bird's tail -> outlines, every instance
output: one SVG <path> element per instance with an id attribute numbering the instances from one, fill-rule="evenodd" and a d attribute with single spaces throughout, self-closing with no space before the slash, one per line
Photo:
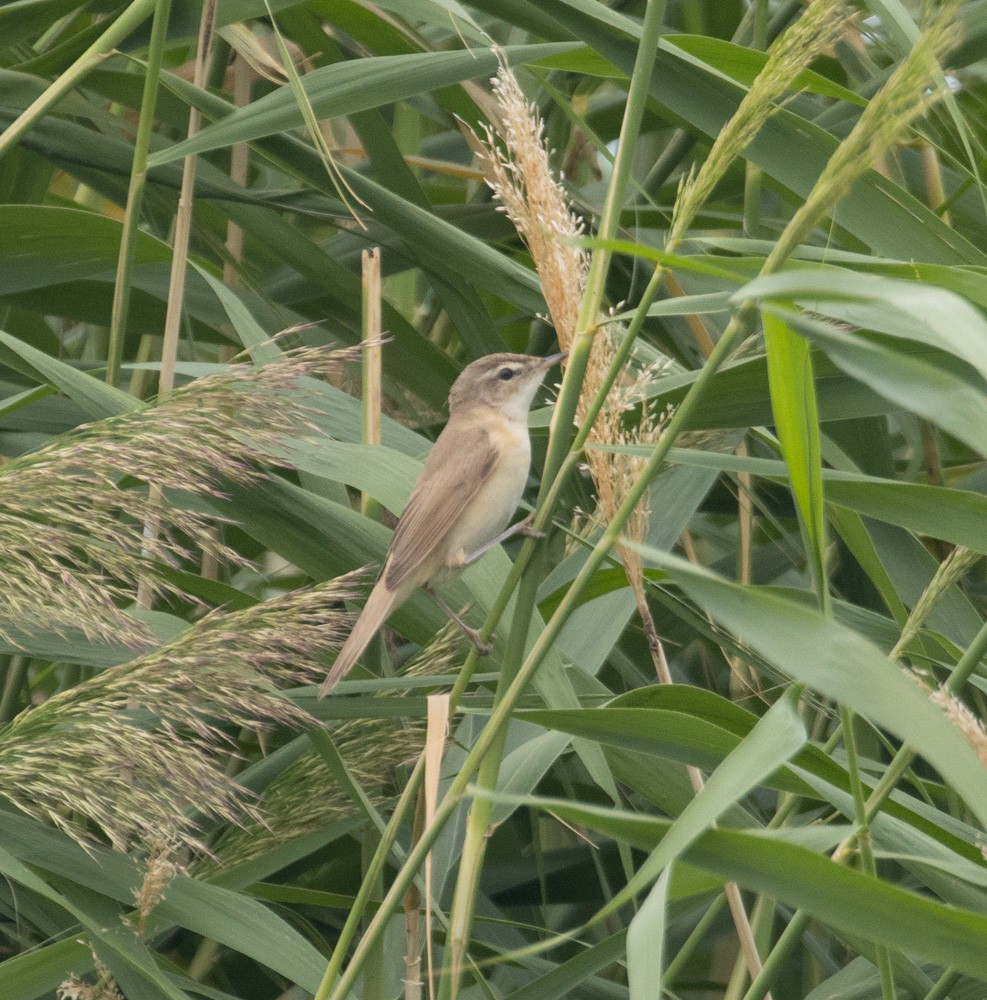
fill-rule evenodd
<path id="1" fill-rule="evenodd" d="M 341 648 L 331 669 L 320 689 L 318 697 L 323 698 L 350 670 L 362 654 L 373 637 L 386 620 L 391 611 L 404 595 L 399 591 L 387 589 L 382 578 L 373 589 L 353 629 Z"/>

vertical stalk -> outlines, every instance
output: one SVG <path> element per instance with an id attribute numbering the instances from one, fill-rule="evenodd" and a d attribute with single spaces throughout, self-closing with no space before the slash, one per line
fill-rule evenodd
<path id="1" fill-rule="evenodd" d="M 554 410 L 539 505 L 562 465 L 571 439 L 577 404 L 602 305 L 612 252 L 602 247 L 593 252 L 574 338 L 559 397 Z M 649 90 L 666 4 L 665 0 L 647 0 L 641 37 L 633 71 L 612 174 L 598 227 L 598 235 L 603 241 L 612 240 L 617 230 L 633 162 L 633 152 Z"/>
<path id="2" fill-rule="evenodd" d="M 183 161 L 183 174 L 177 211 L 170 278 L 158 390 L 159 399 L 165 398 L 173 391 L 187 269 L 187 261 L 193 210 L 197 156 L 191 154 Z M 204 90 L 214 27 L 214 19 L 217 0 L 205 0 L 202 7 L 193 83 L 196 89 Z M 199 132 L 201 125 L 201 111 L 193 104 L 189 114 L 188 138 L 192 138 Z"/>
<path id="3" fill-rule="evenodd" d="M 104 57 L 137 28 L 154 11 L 157 0 L 135 0 L 132 4 L 65 71 L 0 134 L 0 158 L 16 145 L 32 126 L 46 114 L 68 93 L 102 63 Z"/>
<path id="4" fill-rule="evenodd" d="M 143 197 L 147 174 L 147 158 L 154 122 L 159 80 L 170 12 L 171 0 L 155 0 L 155 4 L 145 74 L 144 88 L 134 147 L 134 152 L 121 240 L 111 313 L 105 381 L 112 386 L 118 385 L 128 315 L 137 232 L 141 220 Z"/>
<path id="5" fill-rule="evenodd" d="M 611 257 L 610 251 L 601 246 L 593 253 L 560 396 L 554 411 L 539 504 L 539 508 L 563 463 L 573 434 L 572 425 L 602 306 Z M 633 165 L 633 155 L 652 76 L 665 8 L 665 0 L 647 0 L 641 38 L 634 66 L 612 174 L 601 215 L 598 234 L 605 242 L 615 237 Z M 440 981 L 439 1000 L 457 1000 L 460 976 L 464 963 L 486 845 L 492 803 L 483 797 L 474 800 L 470 808 L 451 913 L 445 966 L 450 970 Z M 495 707 L 504 699 L 521 663 L 537 593 L 538 578 L 531 570 L 522 577 L 508 648 L 502 661 L 502 672 L 494 699 Z M 496 787 L 506 734 L 506 725 L 494 734 L 488 756 L 483 760 L 478 775 L 478 787 L 491 790 Z"/>
<path id="6" fill-rule="evenodd" d="M 467 786 L 502 729 L 506 727 L 519 700 L 556 640 L 563 626 L 578 606 L 586 589 L 622 533 L 628 519 L 665 460 L 675 440 L 687 424 L 709 388 L 714 375 L 738 345 L 747 329 L 752 309 L 746 306 L 732 317 L 709 359 L 687 395 L 681 402 L 638 479 L 592 550 L 499 703 L 495 706 L 487 723 L 436 810 L 435 822 L 409 854 L 356 950 L 349 966 L 332 988 L 332 983 L 342 963 L 336 952 L 314 1000 L 342 1000 L 350 995 L 369 950 L 383 933 L 391 913 L 398 908 L 425 856 L 465 795 Z"/>
<path id="7" fill-rule="evenodd" d="M 229 218 L 225 246 L 228 256 L 223 263 L 223 283 L 231 288 L 238 284 L 243 255 L 244 239 L 244 229 Z M 252 70 L 248 61 L 236 53 L 231 63 L 233 82 L 233 102 L 235 107 L 245 107 L 249 102 Z M 246 188 L 249 174 L 249 143 L 239 141 L 230 148 L 230 180 L 240 186 Z M 201 561 L 201 575 L 206 579 L 215 580 L 219 578 L 219 560 L 213 552 L 204 552 Z M 230 363 L 238 352 L 232 344 L 222 344 L 216 354 L 220 363 Z M 212 60 L 212 76 L 224 76 L 228 54 L 221 58 L 218 52 Z M 218 524 L 213 530 L 218 534 L 223 529 Z"/>
<path id="8" fill-rule="evenodd" d="M 192 154 L 184 160 L 182 181 L 176 217 L 173 251 L 158 389 L 158 401 L 165 399 L 173 390 L 186 277 L 192 215 L 197 157 Z M 193 83 L 197 89 L 204 89 L 213 35 L 217 0 L 205 0 L 202 7 Z M 138 606 L 146 608 L 151 604 L 151 588 L 148 580 L 144 578 L 139 585 L 137 599 Z M 188 137 L 192 138 L 198 133 L 201 123 L 201 113 L 197 107 L 191 106 L 189 116 Z M 160 526 L 153 514 L 144 526 L 145 537 L 154 538 Z M 160 500 L 160 491 L 152 485 L 152 497 Z"/>
<path id="9" fill-rule="evenodd" d="M 233 85 L 233 105 L 238 108 L 246 106 L 250 101 L 251 78 L 252 70 L 247 60 L 235 53 L 232 63 Z M 231 219 L 228 221 L 226 247 L 230 260 L 224 263 L 224 283 L 231 284 L 237 277 L 233 263 L 240 264 L 243 255 L 244 229 Z M 246 142 L 238 142 L 233 144 L 230 150 L 230 179 L 239 186 L 246 187 L 249 176 L 250 145 Z"/>
<path id="10" fill-rule="evenodd" d="M 423 896 L 415 884 L 409 888 L 404 903 L 406 938 L 405 973 L 404 982 L 404 1000 L 421 1000 L 423 992 L 423 983 L 421 977 L 421 916 Z M 415 818 L 412 828 L 412 844 L 419 838 L 424 822 L 424 796 L 420 790 Z"/>
<path id="11" fill-rule="evenodd" d="M 25 681 L 30 663 L 30 658 L 21 654 L 16 654 L 8 658 L 3 685 L 2 696 L 0 696 L 0 724 L 9 722 L 18 712 L 20 693 Z"/>
<path id="12" fill-rule="evenodd" d="M 843 740 L 847 756 L 847 767 L 850 780 L 855 816 L 857 822 L 856 841 L 860 856 L 862 871 L 876 878 L 876 865 L 873 853 L 870 829 L 859 766 L 856 738 L 853 721 L 853 714 L 847 707 L 840 705 L 840 711 L 843 733 Z M 894 978 L 888 948 L 878 945 L 876 949 L 876 963 L 879 971 L 883 1000 L 895 1000 Z"/>
<path id="13" fill-rule="evenodd" d="M 362 340 L 364 344 L 362 372 L 362 440 L 364 444 L 381 445 L 382 380 L 381 319 L 381 254 L 380 247 L 362 251 Z M 377 506 L 370 494 L 362 494 L 361 509 L 366 516 Z"/>

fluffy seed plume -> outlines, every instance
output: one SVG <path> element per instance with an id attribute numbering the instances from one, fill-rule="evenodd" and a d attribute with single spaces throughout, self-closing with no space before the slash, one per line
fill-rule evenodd
<path id="1" fill-rule="evenodd" d="M 736 158 L 751 142 L 778 107 L 778 102 L 809 63 L 833 44 L 844 31 L 850 16 L 839 0 L 815 0 L 804 12 L 769 48 L 765 65 L 752 84 L 728 123 L 718 134 L 701 167 L 683 179 L 675 204 L 667 245 L 670 252 L 683 240 L 695 216 Z"/>
<path id="2" fill-rule="evenodd" d="M 143 940 L 151 913 L 164 897 L 167 888 L 182 868 L 176 859 L 181 852 L 182 846 L 177 838 L 164 836 L 159 833 L 149 845 L 144 877 L 140 887 L 133 892 L 136 908 L 136 928 L 139 935 Z"/>
<path id="3" fill-rule="evenodd" d="M 937 567 L 935 574 L 915 604 L 890 655 L 894 657 L 899 655 L 917 634 L 932 610 L 981 558 L 981 554 L 961 546 L 956 546 Z"/>
<path id="4" fill-rule="evenodd" d="M 310 716 L 280 694 L 277 685 L 314 682 L 326 672 L 322 654 L 341 643 L 352 622 L 341 603 L 356 596 L 359 575 L 353 573 L 322 585 L 289 593 L 246 610 L 210 613 L 172 642 L 130 662 L 113 667 L 17 716 L 0 734 L 0 793 L 29 815 L 55 824 L 81 843 L 88 843 L 85 822 L 95 823 L 116 850 L 156 843 L 163 831 L 171 831 L 188 849 L 204 850 L 190 811 L 231 824 L 258 818 L 247 793 L 222 770 L 233 748 L 230 736 L 242 728 L 257 730 L 271 723 L 298 725 L 312 722 Z"/>
<path id="5" fill-rule="evenodd" d="M 560 346 L 567 351 L 573 343 L 581 301 L 585 291 L 590 255 L 577 244 L 585 229 L 584 221 L 572 210 L 567 193 L 553 171 L 544 137 L 544 124 L 535 106 L 527 101 L 514 74 L 505 64 L 491 82 L 501 118 L 496 131 L 489 125 L 477 147 L 487 182 L 531 253 Z M 613 351 L 613 340 L 603 335 L 594 340 L 577 416 L 580 421 L 605 378 Z M 627 407 L 627 385 L 641 383 L 631 374 L 610 402 L 611 410 L 621 415 Z M 600 430 L 612 418 L 602 414 L 594 433 L 598 442 L 607 440 Z M 601 318 L 601 328 L 606 328 L 605 318 Z"/>
<path id="6" fill-rule="evenodd" d="M 572 209 L 563 186 L 554 176 L 543 136 L 544 126 L 533 105 L 527 102 L 513 73 L 503 65 L 492 83 L 502 117 L 499 129 L 503 147 L 497 142 L 493 130 L 488 127 L 482 156 L 489 184 L 531 252 L 561 347 L 568 349 L 573 342 L 580 305 L 585 290 L 589 264 L 589 255 L 576 244 L 585 226 Z M 613 516 L 641 472 L 646 459 L 592 448 L 592 444 L 655 444 L 669 415 L 655 413 L 647 404 L 650 384 L 673 365 L 670 359 L 663 359 L 643 369 L 628 368 L 617 380 L 589 434 L 586 465 L 595 487 L 598 504 L 593 521 L 606 522 Z M 592 345 L 576 416 L 580 422 L 586 421 L 589 405 L 606 382 L 615 347 L 612 326 L 603 317 Z M 660 645 L 647 608 L 641 559 L 635 550 L 617 546 L 653 646 Z M 649 517 L 648 499 L 646 495 L 628 522 L 627 534 L 638 541 L 645 539 Z M 628 415 L 638 409 L 640 418 L 632 422 Z"/>
<path id="7" fill-rule="evenodd" d="M 260 464 L 279 461 L 284 438 L 307 426 L 309 398 L 301 383 L 302 377 L 334 374 L 355 352 L 305 349 L 259 369 L 241 364 L 198 380 L 176 391 L 159 406 L 138 409 L 79 427 L 38 451 L 9 461 L 0 470 L 0 571 L 5 582 L 0 602 L 0 638 L 15 645 L 24 635 L 40 630 L 64 634 L 80 631 L 87 640 L 120 643 L 138 648 L 150 640 L 142 624 L 118 607 L 130 600 L 139 581 L 148 579 L 158 592 L 170 589 L 154 575 L 155 565 L 182 557 L 191 545 L 219 558 L 234 559 L 234 554 L 217 540 L 214 518 L 168 501 L 169 495 L 219 496 L 226 482 L 247 482 L 263 474 Z M 145 522 L 162 524 L 162 536 L 150 540 L 142 530 Z"/>
<path id="8" fill-rule="evenodd" d="M 789 252 L 792 245 L 805 239 L 814 227 L 849 191 L 856 180 L 877 161 L 915 120 L 926 112 L 945 93 L 945 84 L 940 66 L 942 59 L 958 40 L 957 5 L 952 1 L 936 9 L 914 46 L 868 103 L 851 131 L 834 152 L 809 195 L 793 216 L 764 267 L 768 272 Z"/>
<path id="9" fill-rule="evenodd" d="M 357 810 L 348 794 L 339 788 L 335 778 L 319 754 L 308 750 L 280 774 L 264 791 L 256 804 L 259 817 L 227 830 L 216 846 L 214 858 L 205 858 L 196 865 L 197 875 L 240 865 L 267 854 L 271 848 L 325 828 L 329 823 L 353 816 Z M 333 727 L 332 738 L 349 772 L 379 810 L 387 809 L 392 803 L 395 769 L 420 753 L 426 735 L 423 721 L 380 719 L 352 719 Z M 461 661 L 462 634 L 451 621 L 407 664 L 403 672 L 407 677 L 426 677 L 444 673 Z"/>
<path id="10" fill-rule="evenodd" d="M 649 386 L 665 372 L 668 366 L 664 361 L 659 361 L 643 369 L 628 373 L 611 391 L 607 406 L 601 411 L 591 439 L 613 445 L 656 445 L 671 413 L 670 408 L 658 413 L 647 403 Z M 619 452 L 615 453 L 591 448 L 586 452 L 587 464 L 595 485 L 598 502 L 597 518 L 604 524 L 612 518 L 641 474 L 647 462 L 647 456 Z M 639 603 L 644 601 L 643 565 L 640 554 L 636 550 L 619 544 L 618 550 Z M 650 519 L 650 505 L 647 493 L 635 509 L 626 526 L 626 536 L 638 542 L 646 541 Z M 631 422 L 632 412 L 640 410 L 639 416 Z"/>
<path id="11" fill-rule="evenodd" d="M 567 197 L 551 167 L 544 135 L 544 124 L 535 107 L 527 101 L 513 72 L 504 64 L 491 82 L 501 117 L 496 130 L 488 124 L 478 149 L 487 182 L 531 253 L 560 346 L 567 350 L 572 343 L 589 265 L 589 255 L 574 242 L 584 233 L 584 223 L 570 208 Z"/>
<path id="12" fill-rule="evenodd" d="M 987 769 L 987 733 L 983 724 L 971 710 L 945 687 L 941 686 L 929 695 L 930 699 L 942 709 L 953 724 L 958 728 L 977 755 L 983 766 Z"/>
<path id="13" fill-rule="evenodd" d="M 339 789 L 334 776 L 322 758 L 314 751 L 306 751 L 270 783 L 259 800 L 254 814 L 240 827 L 229 827 L 214 849 L 220 869 L 243 864 L 270 852 L 271 848 L 325 828 L 329 823 L 353 816 L 356 808 L 346 792 Z M 355 719 L 344 722 L 332 730 L 332 738 L 352 777 L 379 810 L 390 804 L 396 767 L 419 752 L 424 740 L 423 727 L 391 720 Z M 205 858 L 196 869 L 199 874 L 215 870 L 217 863 Z"/>
<path id="14" fill-rule="evenodd" d="M 59 985 L 57 992 L 58 1000 L 126 1000 L 116 983 L 110 971 L 93 951 L 93 957 L 96 982 L 91 984 L 87 982 L 78 975 L 74 973 L 66 980 Z"/>

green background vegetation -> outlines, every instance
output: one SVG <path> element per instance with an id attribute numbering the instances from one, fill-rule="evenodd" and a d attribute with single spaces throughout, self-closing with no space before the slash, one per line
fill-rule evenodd
<path id="1" fill-rule="evenodd" d="M 987 924 L 984 571 L 987 542 L 987 194 L 983 183 L 987 2 L 961 2 L 941 68 L 921 54 L 937 13 L 931 4 L 870 0 L 784 93 L 740 114 L 754 123 L 668 238 L 681 183 L 734 116 L 774 40 L 805 12 L 797 2 L 551 0 L 221 1 L 203 86 L 191 81 L 202 6 L 192 3 L 23 0 L 0 6 L 0 452 L 0 866 L 0 998 L 49 998 L 73 974 L 131 999 L 422 996 L 404 962 L 431 934 L 441 997 L 732 998 L 983 998 L 987 993 Z M 333 697 L 317 702 L 312 684 L 346 628 L 335 578 L 384 556 L 392 513 L 403 507 L 458 371 L 473 358 L 502 349 L 547 354 L 557 346 L 532 258 L 492 195 L 460 126 L 488 121 L 498 57 L 508 61 L 545 122 L 546 140 L 594 259 L 557 412 L 573 415 L 598 315 L 611 309 L 635 371 L 650 370 L 645 412 L 673 414 L 661 447 L 635 439 L 643 404 L 627 409 L 621 446 L 653 480 L 642 553 L 647 597 L 676 684 L 661 685 L 617 541 L 630 511 L 597 510 L 593 483 L 546 406 L 532 413 L 535 462 L 528 496 L 549 536 L 492 552 L 449 591 L 497 640 L 489 659 L 466 655 L 427 596 L 416 594 Z M 357 343 L 363 310 L 360 251 L 383 248 L 384 447 L 363 444 L 358 368 L 292 358 L 290 347 Z M 420 792 L 427 695 L 457 685 L 436 823 L 424 836 Z M 198 153 L 184 302 L 169 310 L 169 276 L 185 154 Z M 161 488 L 182 553 L 139 555 L 142 520 Z M 751 983 L 723 886 L 738 885 L 764 971 Z M 177 338 L 175 397 L 154 409 L 168 315 Z M 180 816 L 195 818 L 215 858 L 189 855 Z M 164 873 L 164 898 L 135 916 L 147 871 Z M 150 610 L 132 607 L 138 582 L 168 585 Z M 244 350 L 265 375 L 221 376 Z M 227 560 L 201 558 L 211 516 Z M 424 923 L 424 855 L 430 845 L 431 927 Z M 189 140 L 189 107 L 202 114 L 201 132 Z M 944 684 L 948 714 L 927 694 Z"/>

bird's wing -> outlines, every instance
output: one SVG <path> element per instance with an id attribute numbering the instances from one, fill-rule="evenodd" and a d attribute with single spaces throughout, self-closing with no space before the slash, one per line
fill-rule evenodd
<path id="1" fill-rule="evenodd" d="M 426 461 L 420 478 L 397 525 L 388 554 L 385 570 L 385 579 L 388 589 L 395 589 L 419 568 L 456 524 L 496 467 L 499 453 L 486 431 L 478 431 L 469 434 L 470 447 L 463 448 L 463 433 L 442 433 L 434 445 Z"/>

